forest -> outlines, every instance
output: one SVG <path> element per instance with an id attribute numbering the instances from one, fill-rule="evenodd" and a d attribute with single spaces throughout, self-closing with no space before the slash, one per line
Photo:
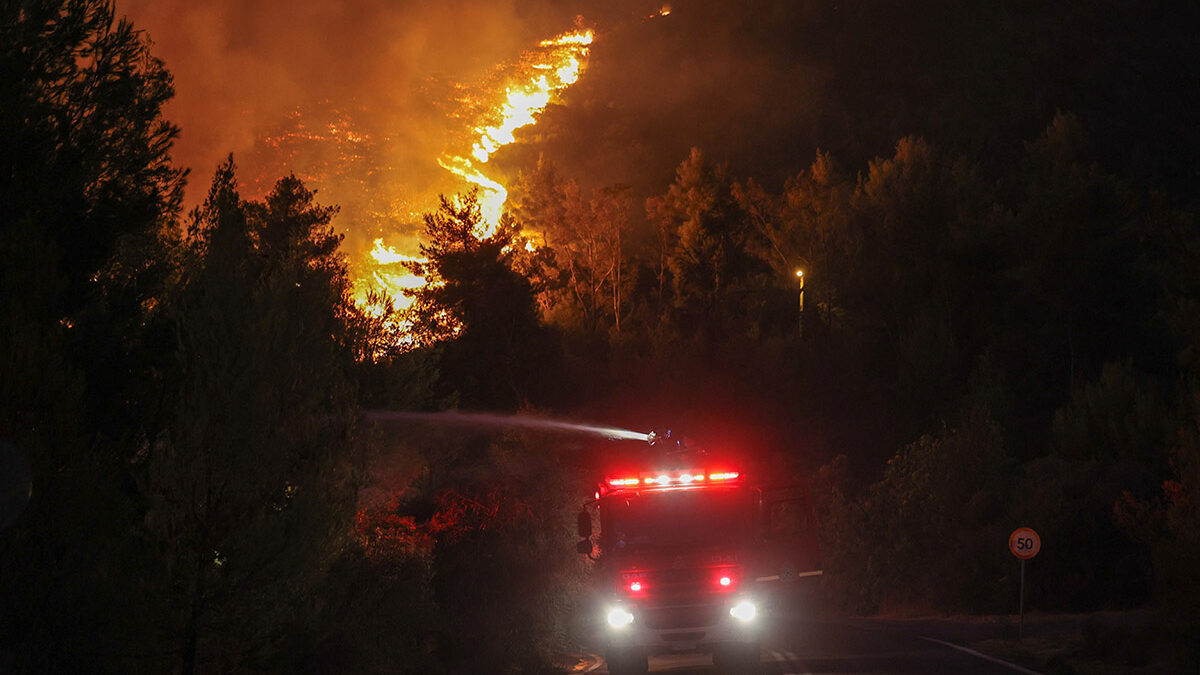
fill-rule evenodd
<path id="1" fill-rule="evenodd" d="M 525 430 L 492 431 L 378 421 L 368 411 L 476 411 L 607 423 L 640 430 L 668 424 L 714 446 L 730 447 L 808 485 L 821 525 L 826 611 L 855 615 L 1012 614 L 1018 566 L 1004 545 L 1014 527 L 1034 526 L 1045 542 L 1027 591 L 1041 611 L 1153 608 L 1157 639 L 1181 644 L 1200 630 L 1200 264 L 1195 9 L 1144 17 L 1136 3 L 1104 2 L 1111 18 L 1080 21 L 1080 8 L 1045 12 L 1017 3 L 983 58 L 955 61 L 952 46 L 894 64 L 894 80 L 848 77 L 888 68 L 893 7 L 850 1 L 842 13 L 807 12 L 810 34 L 840 35 L 880 49 L 828 49 L 839 97 L 822 108 L 815 151 L 756 177 L 693 146 L 651 187 L 634 179 L 605 185 L 545 155 L 518 171 L 500 227 L 483 237 L 477 192 L 448 195 L 422 216 L 421 255 L 410 271 L 427 279 L 406 310 L 375 294 L 370 309 L 354 303 L 336 207 L 286 169 L 263 198 L 244 197 L 236 158 L 189 173 L 170 156 L 180 130 L 163 113 L 175 85 L 148 37 L 103 0 L 0 2 L 0 441 L 9 453 L 0 536 L 0 670 L 18 672 L 559 672 L 561 655 L 579 649 L 574 626 L 589 568 L 574 549 L 574 519 L 604 442 Z M 995 10 L 968 3 L 932 3 L 910 32 L 949 22 L 966 42 Z M 184 212 L 185 182 L 208 185 L 202 204 Z M 1021 33 L 1031 41 L 1022 55 L 1004 39 Z M 1083 54 L 1080 43 L 1112 47 Z"/>

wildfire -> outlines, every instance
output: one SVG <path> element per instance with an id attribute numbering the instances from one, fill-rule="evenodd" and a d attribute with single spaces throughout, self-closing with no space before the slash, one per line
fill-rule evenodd
<path id="1" fill-rule="evenodd" d="M 516 130 L 534 124 L 555 96 L 578 80 L 593 40 L 592 30 L 564 34 L 552 39 L 542 41 L 537 48 L 523 54 L 521 72 L 506 84 L 504 92 L 487 111 L 474 129 L 476 139 L 468 152 L 461 154 L 445 153 L 438 161 L 442 167 L 480 188 L 482 213 L 487 229 L 478 235 L 486 236 L 495 230 L 507 198 L 507 189 L 497 180 L 486 175 L 481 168 L 497 150 L 514 142 Z"/>
<path id="2" fill-rule="evenodd" d="M 485 166 L 497 150 L 516 141 L 515 132 L 520 128 L 536 124 L 539 117 L 558 94 L 576 82 L 581 75 L 593 38 L 592 30 L 566 33 L 544 41 L 523 54 L 515 66 L 515 73 L 504 80 L 502 87 L 470 98 L 471 109 L 480 109 L 459 151 L 443 153 L 437 160 L 440 166 L 479 188 L 483 223 L 477 236 L 488 236 L 495 232 L 507 198 L 507 189 L 500 181 L 484 173 Z M 355 280 L 356 298 L 360 304 L 367 305 L 367 289 L 374 288 L 382 291 L 397 308 L 404 309 L 411 305 L 412 299 L 406 292 L 425 285 L 426 280 L 411 273 L 404 264 L 421 258 L 403 254 L 380 239 L 376 239 Z"/>

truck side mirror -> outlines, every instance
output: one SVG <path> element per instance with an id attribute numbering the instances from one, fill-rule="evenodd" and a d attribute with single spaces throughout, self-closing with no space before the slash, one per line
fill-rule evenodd
<path id="1" fill-rule="evenodd" d="M 580 511 L 577 517 L 577 532 L 579 537 L 586 539 L 591 537 L 592 533 L 592 523 L 590 515 L 585 509 Z"/>
<path id="2" fill-rule="evenodd" d="M 576 550 L 579 554 L 590 556 L 594 549 L 591 539 L 581 539 L 576 546 Z"/>

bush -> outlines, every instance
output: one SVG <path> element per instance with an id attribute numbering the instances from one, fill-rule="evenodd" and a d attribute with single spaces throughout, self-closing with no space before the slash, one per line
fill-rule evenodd
<path id="1" fill-rule="evenodd" d="M 371 503 L 358 514 L 356 554 L 343 561 L 330 588 L 378 587 L 378 593 L 350 590 L 346 608 L 328 612 L 320 655 L 352 651 L 354 661 L 334 663 L 334 670 L 371 671 L 386 663 L 401 663 L 403 672 L 550 672 L 556 656 L 570 650 L 567 628 L 584 580 L 585 568 L 574 548 L 574 516 L 583 490 L 572 466 L 557 455 L 553 444 L 529 435 L 513 434 L 491 440 L 465 433 L 410 431 L 363 494 Z M 339 628 L 340 617 L 365 613 L 379 612 L 378 618 L 349 621 L 352 630 Z M 346 640 L 353 647 L 332 648 Z"/>
<path id="2" fill-rule="evenodd" d="M 868 488 L 860 498 L 848 498 L 840 489 L 828 490 L 822 516 L 823 545 L 828 573 L 827 587 L 836 605 L 855 612 L 893 611 L 996 611 L 1002 607 L 1003 542 L 1007 534 L 1004 518 L 1009 463 L 994 423 L 986 413 L 977 412 L 968 416 L 959 429 L 946 429 L 938 436 L 924 436 L 891 459 L 882 479 Z M 828 467 L 823 474 L 836 473 L 836 467 Z"/>

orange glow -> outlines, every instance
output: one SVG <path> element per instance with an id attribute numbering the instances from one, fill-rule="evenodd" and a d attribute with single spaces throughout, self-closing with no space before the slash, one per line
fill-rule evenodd
<path id="1" fill-rule="evenodd" d="M 576 82 L 581 73 L 593 39 L 592 30 L 567 33 L 540 43 L 538 48 L 525 53 L 519 74 L 506 83 L 503 93 L 496 92 L 494 103 L 487 106 L 487 111 L 474 129 L 475 139 L 469 151 L 458 154 L 447 152 L 438 159 L 439 165 L 471 184 L 479 187 L 484 230 L 476 235 L 488 236 L 495 231 L 507 199 L 507 190 L 503 184 L 483 172 L 482 168 L 499 149 L 516 141 L 515 133 L 518 129 L 535 124 L 538 118 L 558 94 Z"/>

